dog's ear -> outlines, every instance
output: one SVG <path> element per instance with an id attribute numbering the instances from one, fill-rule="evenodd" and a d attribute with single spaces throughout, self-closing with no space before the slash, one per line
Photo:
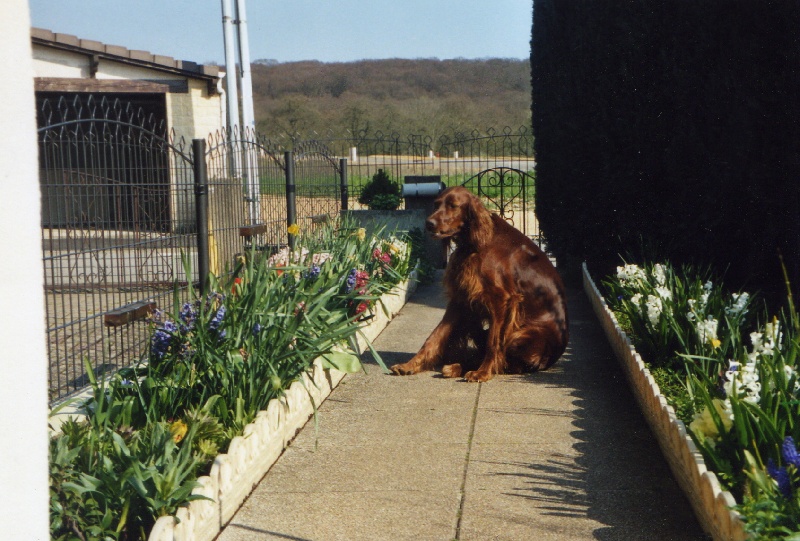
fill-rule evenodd
<path id="1" fill-rule="evenodd" d="M 478 248 L 485 246 L 491 239 L 493 232 L 493 225 L 491 215 L 477 196 L 470 194 L 467 208 L 470 241 L 472 245 Z"/>

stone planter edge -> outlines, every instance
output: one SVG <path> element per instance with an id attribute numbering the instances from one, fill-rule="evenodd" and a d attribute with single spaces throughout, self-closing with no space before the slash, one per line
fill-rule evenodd
<path id="1" fill-rule="evenodd" d="M 157 520 L 148 537 L 148 541 L 211 541 L 217 537 L 295 436 L 312 416 L 314 412 L 347 374 L 335 369 L 323 369 L 321 359 L 317 359 L 301 379 L 292 383 L 282 399 L 272 399 L 266 410 L 258 412 L 254 421 L 246 426 L 242 434 L 231 441 L 227 452 L 216 457 L 208 475 L 200 477 L 194 493 L 211 499 L 192 501 L 173 516 L 163 516 Z M 358 335 L 357 344 L 359 354 L 368 350 L 366 339 L 373 341 L 406 303 L 416 288 L 416 272 L 412 272 L 408 280 L 396 286 L 377 301 L 382 305 L 374 308 L 374 317 L 361 330 L 364 336 Z"/>
<path id="2" fill-rule="evenodd" d="M 672 407 L 668 405 L 658 386 L 625 332 L 620 327 L 615 316 L 606 303 L 584 263 L 582 269 L 584 291 L 589 299 L 646 420 L 656 438 L 674 476 L 688 499 L 703 530 L 716 541 L 743 541 L 747 538 L 740 516 L 733 508 L 737 503 L 729 491 L 723 491 L 715 474 L 707 468 L 702 455 L 691 438 L 685 425 L 676 415 Z"/>

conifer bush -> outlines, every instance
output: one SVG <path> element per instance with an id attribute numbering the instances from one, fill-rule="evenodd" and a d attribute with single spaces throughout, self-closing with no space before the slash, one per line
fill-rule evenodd
<path id="1" fill-rule="evenodd" d="M 402 200 L 401 195 L 401 188 L 399 184 L 391 179 L 383 169 L 379 169 L 373 176 L 371 180 L 365 185 L 358 200 L 363 205 L 367 205 L 370 210 L 396 210 L 400 205 Z"/>

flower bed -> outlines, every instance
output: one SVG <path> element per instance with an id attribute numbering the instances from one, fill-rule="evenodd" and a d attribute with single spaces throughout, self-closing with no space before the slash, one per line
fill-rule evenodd
<path id="1" fill-rule="evenodd" d="M 103 382 L 92 380 L 92 394 L 84 403 L 85 417 L 61 422 L 61 433 L 51 440 L 51 534 L 54 539 L 145 539 L 153 526 L 153 539 L 184 538 L 196 529 L 203 536 L 229 519 L 284 446 L 346 372 L 360 369 L 359 355 L 406 299 L 411 257 L 408 243 L 392 236 L 367 237 L 364 230 L 345 224 L 334 224 L 301 238 L 296 253 L 285 250 L 265 259 L 252 252 L 224 281 L 211 277 L 211 293 L 181 304 L 178 299 L 170 312 L 155 312 L 149 354 L 138 364 Z"/>
<path id="2" fill-rule="evenodd" d="M 741 540 L 745 538 L 739 515 L 730 510 L 736 503 L 729 492 L 721 490 L 720 485 L 714 473 L 707 470 L 703 457 L 688 434 L 684 423 L 676 417 L 674 409 L 670 406 L 625 332 L 620 327 L 613 312 L 609 308 L 584 265 L 584 288 L 589 298 L 644 415 L 660 446 L 676 479 L 688 498 L 703 529 L 716 540 Z"/>
<path id="3" fill-rule="evenodd" d="M 654 265 L 643 268 L 628 264 L 604 282 L 605 300 L 584 266 L 584 284 L 624 371 L 677 479 L 689 498 L 703 527 L 715 539 L 794 539 L 798 528 L 798 468 L 800 461 L 794 442 L 798 428 L 798 379 L 795 370 L 798 346 L 798 322 L 791 302 L 784 321 L 772 316 L 759 325 L 750 310 L 752 298 L 745 293 L 727 293 L 706 274 L 687 268 L 677 271 L 668 265 Z M 749 341 L 741 338 L 750 328 Z"/>
<path id="4" fill-rule="evenodd" d="M 301 380 L 294 382 L 286 393 L 285 400 L 273 399 L 265 410 L 258 412 L 255 421 L 246 426 L 242 435 L 232 440 L 227 453 L 216 457 L 209 475 L 198 479 L 199 485 L 192 493 L 209 499 L 194 501 L 179 509 L 175 516 L 163 516 L 158 519 L 148 537 L 148 541 L 210 541 L 218 535 L 224 525 L 228 523 L 250 493 L 279 457 L 286 446 L 306 423 L 313 413 L 344 377 L 347 373 L 333 368 L 325 368 L 321 359 L 316 359 L 311 370 L 304 373 Z M 363 353 L 368 348 L 367 341 L 376 338 L 405 303 L 415 287 L 413 276 L 410 280 L 396 286 L 393 290 L 381 297 L 380 302 L 386 309 L 377 311 L 378 316 L 363 329 L 365 337 L 359 337 L 359 351 Z"/>

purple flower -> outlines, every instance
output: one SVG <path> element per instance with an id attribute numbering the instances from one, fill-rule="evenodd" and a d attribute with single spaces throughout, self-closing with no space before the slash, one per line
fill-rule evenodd
<path id="1" fill-rule="evenodd" d="M 172 340 L 172 336 L 169 331 L 169 329 L 166 329 L 167 324 L 172 322 L 166 322 L 163 328 L 156 329 L 151 338 L 151 354 L 158 359 L 162 359 L 168 350 Z M 175 327 L 173 323 L 171 327 Z"/>
<path id="2" fill-rule="evenodd" d="M 305 277 L 309 279 L 314 280 L 320 275 L 321 269 L 319 265 L 314 264 L 310 268 L 305 274 Z"/>
<path id="3" fill-rule="evenodd" d="M 223 304 L 218 310 L 215 315 L 212 319 L 209 324 L 209 328 L 212 330 L 217 330 L 219 327 L 225 315 L 226 311 L 226 308 Z"/>
<path id="4" fill-rule="evenodd" d="M 191 330 L 194 326 L 195 321 L 197 316 L 196 311 L 194 304 L 188 302 L 183 305 L 181 312 L 179 314 L 179 318 L 182 323 L 180 327 L 181 332 L 185 334 Z"/>
<path id="5" fill-rule="evenodd" d="M 357 268 L 353 268 L 348 275 L 346 282 L 346 292 L 349 293 L 354 289 L 356 283 L 358 272 Z"/>
<path id="6" fill-rule="evenodd" d="M 771 477 L 777 481 L 779 490 L 783 496 L 787 498 L 791 496 L 791 483 L 789 475 L 786 469 L 777 467 L 772 459 L 768 459 L 767 471 Z"/>
<path id="7" fill-rule="evenodd" d="M 782 447 L 782 456 L 785 463 L 793 465 L 798 468 L 800 468 L 800 456 L 799 456 L 793 439 L 791 436 L 787 436 L 784 441 Z"/>
<path id="8" fill-rule="evenodd" d="M 257 323 L 255 323 L 253 327 L 252 332 L 254 336 L 258 335 L 262 329 L 262 328 L 261 324 Z"/>

